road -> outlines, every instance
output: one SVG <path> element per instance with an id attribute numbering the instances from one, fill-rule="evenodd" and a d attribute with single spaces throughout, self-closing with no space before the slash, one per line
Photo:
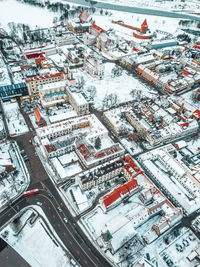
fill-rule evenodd
<path id="1" fill-rule="evenodd" d="M 0 228 L 22 209 L 29 206 L 37 203 L 38 201 L 42 203 L 42 209 L 59 237 L 70 252 L 81 265 L 86 267 L 91 266 L 103 267 L 112 266 L 93 245 L 78 225 L 76 220 L 73 217 L 63 201 L 54 185 L 48 176 L 39 158 L 35 154 L 35 147 L 28 141 L 34 138 L 35 132 L 31 131 L 26 134 L 12 138 L 17 141 L 20 149 L 24 149 L 29 159 L 27 166 L 30 174 L 31 182 L 29 189 L 38 188 L 40 189 L 41 193 L 37 195 L 30 196 L 26 198 L 21 197 L 9 207 L 0 214 Z M 32 125 L 27 115 L 21 109 L 28 126 L 32 128 Z M 63 212 L 59 213 L 57 209 L 59 205 L 62 208 Z M 54 196 L 51 200 L 48 196 L 49 192 Z M 64 217 L 68 218 L 68 223 L 66 224 L 63 219 Z"/>
<path id="2" fill-rule="evenodd" d="M 157 16 L 167 17 L 183 19 L 187 19 L 200 21 L 200 17 L 184 14 L 167 11 L 144 8 L 135 7 L 118 5 L 101 2 L 91 1 L 92 2 L 97 2 L 91 6 L 90 1 L 82 0 L 68 0 L 70 1 L 64 0 L 67 2 L 69 2 L 81 5 L 89 6 L 91 7 L 92 6 L 98 8 L 107 9 L 125 12 L 133 13 L 137 14 L 141 14 Z"/>

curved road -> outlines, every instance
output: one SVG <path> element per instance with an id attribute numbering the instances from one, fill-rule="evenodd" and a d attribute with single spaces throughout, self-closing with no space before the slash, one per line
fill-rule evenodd
<path id="1" fill-rule="evenodd" d="M 67 2 L 69 2 L 81 5 L 97 7 L 98 8 L 114 10 L 119 11 L 132 13 L 149 15 L 167 17 L 184 19 L 188 19 L 200 21 L 200 17 L 184 14 L 177 13 L 168 11 L 158 10 L 143 8 L 129 6 L 125 6 L 112 4 L 101 2 L 85 0 L 68 0 L 70 1 L 64 0 Z M 95 2 L 93 4 L 89 3 L 91 2 Z"/>
<path id="2" fill-rule="evenodd" d="M 40 183 L 40 187 L 38 184 L 38 188 L 40 188 L 40 194 L 18 199 L 18 200 L 3 212 L 1 213 L 0 218 L 0 228 L 7 222 L 20 210 L 31 205 L 37 205 L 37 201 L 42 203 L 42 208 L 49 221 L 57 234 L 63 243 L 81 266 L 86 267 L 92 266 L 97 267 L 108 267 L 113 266 L 107 262 L 107 261 L 92 244 L 83 233 L 66 207 L 63 203 L 59 195 L 55 189 L 51 191 L 54 197 L 50 198 L 48 197 L 49 189 L 44 189 L 44 184 Z M 51 182 L 48 180 L 42 183 L 46 182 L 45 184 L 49 186 Z M 62 207 L 62 212 L 58 212 L 58 206 Z M 63 219 L 68 217 L 68 224 Z"/>

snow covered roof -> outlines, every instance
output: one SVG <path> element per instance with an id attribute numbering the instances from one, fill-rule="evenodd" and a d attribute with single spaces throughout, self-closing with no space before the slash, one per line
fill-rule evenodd
<path id="1" fill-rule="evenodd" d="M 78 93 L 72 92 L 70 93 L 77 105 L 78 106 L 87 105 L 88 103 L 86 99 L 85 99 L 81 93 Z"/>
<path id="2" fill-rule="evenodd" d="M 43 91 L 51 89 L 53 90 L 57 88 L 64 87 L 66 86 L 66 81 L 64 80 L 56 82 L 52 83 L 46 84 L 41 85 L 38 87 L 39 91 Z"/>

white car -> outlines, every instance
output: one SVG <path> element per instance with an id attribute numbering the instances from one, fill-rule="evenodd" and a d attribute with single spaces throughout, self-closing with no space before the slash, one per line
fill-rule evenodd
<path id="1" fill-rule="evenodd" d="M 68 220 L 65 216 L 64 220 L 67 224 L 68 222 Z"/>

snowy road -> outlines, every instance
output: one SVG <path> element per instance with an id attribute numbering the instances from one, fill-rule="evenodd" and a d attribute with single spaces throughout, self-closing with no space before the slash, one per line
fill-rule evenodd
<path id="1" fill-rule="evenodd" d="M 68 2 L 88 6 L 92 6 L 105 9 L 115 10 L 125 12 L 140 14 L 144 14 L 149 15 L 167 17 L 185 19 L 190 19 L 200 21 L 200 17 L 184 14 L 177 13 L 168 11 L 156 10 L 152 9 L 135 7 L 118 5 L 100 2 L 94 1 L 90 1 L 92 2 L 97 2 L 92 5 L 89 3 L 91 2 L 87 0 L 72 0 L 68 1 L 65 2 Z"/>

